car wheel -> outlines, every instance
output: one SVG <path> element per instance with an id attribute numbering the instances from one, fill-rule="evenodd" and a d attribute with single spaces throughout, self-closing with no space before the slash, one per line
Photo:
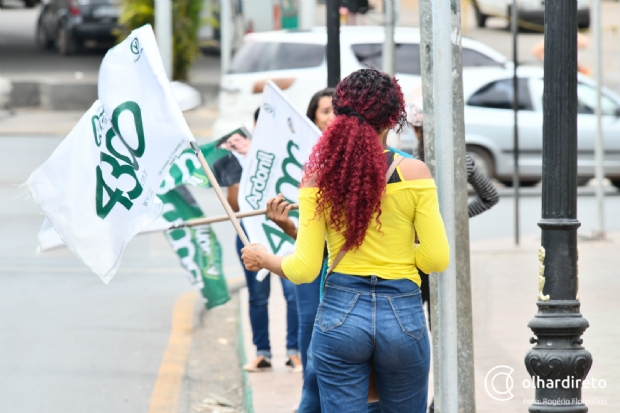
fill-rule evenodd
<path id="1" fill-rule="evenodd" d="M 38 2 L 37 0 L 25 0 L 25 4 L 26 8 L 31 8 L 35 7 Z"/>
<path id="2" fill-rule="evenodd" d="M 69 31 L 65 25 L 61 25 L 58 34 L 57 43 L 57 47 L 60 54 L 65 56 L 74 54 L 77 52 L 78 46 L 77 41 L 73 35 Z"/>
<path id="3" fill-rule="evenodd" d="M 485 149 L 481 147 L 477 146 L 467 146 L 467 151 L 472 158 L 479 169 L 483 173 L 490 178 L 495 178 L 495 170 L 493 158 L 491 154 Z"/>
<path id="4" fill-rule="evenodd" d="M 486 23 L 488 16 L 482 13 L 477 4 L 474 4 L 474 8 L 475 14 L 476 24 L 478 28 L 484 28 L 486 25 Z"/>
<path id="5" fill-rule="evenodd" d="M 620 179 L 612 179 L 611 182 L 614 187 L 615 185 L 615 187 L 620 189 Z"/>
<path id="6" fill-rule="evenodd" d="M 40 20 L 37 24 L 36 31 L 36 38 L 37 46 L 42 49 L 49 49 L 53 47 L 53 41 L 47 37 L 47 35 L 41 24 Z"/>

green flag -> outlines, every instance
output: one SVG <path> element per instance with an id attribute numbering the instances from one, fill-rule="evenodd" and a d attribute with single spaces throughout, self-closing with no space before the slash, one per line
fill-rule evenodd
<path id="1" fill-rule="evenodd" d="M 166 236 L 171 246 L 180 258 L 181 264 L 186 270 L 191 283 L 201 291 L 207 310 L 230 301 L 226 281 L 223 274 L 222 263 L 222 251 L 215 234 L 209 225 L 208 225 L 166 231 Z M 191 219 L 204 217 L 202 211 L 186 187 L 181 186 L 158 196 L 163 201 L 163 217 L 172 224 L 178 224 Z"/>

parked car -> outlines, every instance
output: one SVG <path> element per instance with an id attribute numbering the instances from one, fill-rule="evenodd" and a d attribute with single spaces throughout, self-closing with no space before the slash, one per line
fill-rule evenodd
<path id="1" fill-rule="evenodd" d="M 513 0 L 474 0 L 473 2 L 477 26 L 481 28 L 486 26 L 486 22 L 489 17 L 500 17 L 508 19 L 511 14 L 511 9 Z M 545 0 L 518 0 L 518 16 L 520 20 L 536 24 L 540 26 L 544 26 L 544 20 Z M 578 12 L 578 28 L 589 28 L 590 24 L 590 0 L 580 0 L 577 2 Z"/>
<path id="2" fill-rule="evenodd" d="M 78 52 L 87 40 L 99 42 L 113 43 L 115 39 L 111 31 L 118 26 L 117 22 L 121 12 L 119 0 L 50 0 L 43 3 L 36 27 L 36 41 L 41 48 L 51 48 L 55 46 L 61 55 L 69 55 Z"/>
<path id="3" fill-rule="evenodd" d="M 507 185 L 511 185 L 514 164 L 513 159 L 513 99 L 512 70 L 493 68 L 464 69 L 463 75 L 465 107 L 464 111 L 467 150 L 485 173 Z M 543 115 L 542 107 L 543 85 L 543 68 L 522 66 L 518 68 L 519 84 L 519 170 L 522 186 L 535 185 L 542 177 Z M 596 138 L 596 118 L 594 114 L 596 99 L 596 83 L 579 73 L 577 90 L 578 98 L 578 180 L 581 185 L 594 177 L 595 169 L 594 147 Z M 614 185 L 620 188 L 620 97 L 609 90 L 603 88 L 602 105 L 602 123 L 604 135 L 604 172 Z M 410 133 L 401 137 L 401 148 L 411 153 L 418 144 Z"/>
<path id="4" fill-rule="evenodd" d="M 234 57 L 228 73 L 222 77 L 219 100 L 220 116 L 214 126 L 214 137 L 222 136 L 243 124 L 251 125 L 253 113 L 261 103 L 264 84 L 269 79 L 273 81 L 283 90 L 285 95 L 298 110 L 304 114 L 311 97 L 315 92 L 327 85 L 325 50 L 327 40 L 326 29 L 321 27 L 306 31 L 281 31 L 252 33 L 245 36 L 244 44 Z M 343 76 L 364 67 L 381 67 L 384 27 L 344 26 L 341 30 L 341 72 Z M 396 75 L 408 100 L 420 83 L 420 34 L 417 28 L 397 28 L 395 32 L 396 52 Z M 467 38 L 462 38 L 464 66 L 488 66 L 500 68 L 513 65 L 504 56 L 484 44 Z"/>
<path id="5" fill-rule="evenodd" d="M 26 8 L 32 8 L 36 6 L 40 1 L 41 0 L 23 0 L 23 2 Z M 0 8 L 3 8 L 3 0 L 0 0 Z"/>

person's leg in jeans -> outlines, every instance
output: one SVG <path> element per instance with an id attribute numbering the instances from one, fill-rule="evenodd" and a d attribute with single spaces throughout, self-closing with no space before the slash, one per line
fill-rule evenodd
<path id="1" fill-rule="evenodd" d="M 426 413 L 427 406 L 428 377 L 430 366 L 430 346 L 420 291 L 417 285 L 409 280 L 381 280 L 377 282 L 376 324 L 381 327 L 376 330 L 374 358 L 374 364 L 380 403 L 384 413 L 397 413 L 406 411 L 413 413 Z"/>
<path id="2" fill-rule="evenodd" d="M 319 389 L 316 374 L 313 363 L 311 351 L 308 351 L 306 362 L 303 369 L 303 380 L 301 400 L 297 409 L 297 413 L 321 413 L 321 406 Z"/>
<path id="3" fill-rule="evenodd" d="M 369 277 L 357 277 L 333 272 L 327 280 L 323 299 L 319 307 L 310 349 L 319 384 L 322 413 L 357 413 L 367 411 L 368 407 L 367 400 L 371 357 L 373 353 L 374 318 L 372 317 L 375 300 L 370 291 L 371 286 Z"/>
<path id="4" fill-rule="evenodd" d="M 286 301 L 287 309 L 287 330 L 286 339 L 287 357 L 295 356 L 298 357 L 299 350 L 298 339 L 298 332 L 299 334 L 298 323 L 299 323 L 297 309 L 297 304 L 295 292 L 295 286 L 291 281 L 281 278 L 283 293 Z"/>
<path id="5" fill-rule="evenodd" d="M 271 360 L 271 352 L 268 327 L 269 325 L 268 302 L 270 291 L 270 276 L 261 282 L 256 280 L 256 272 L 249 271 L 243 266 L 247 285 L 249 298 L 249 312 L 251 328 L 252 328 L 253 342 L 257 349 L 257 355 Z M 240 258 L 243 244 L 237 235 L 237 251 Z"/>
<path id="6" fill-rule="evenodd" d="M 320 300 L 320 277 L 317 277 L 312 283 L 295 285 L 299 331 L 299 350 L 304 371 L 307 367 L 307 353 L 311 338 L 317 311 Z"/>

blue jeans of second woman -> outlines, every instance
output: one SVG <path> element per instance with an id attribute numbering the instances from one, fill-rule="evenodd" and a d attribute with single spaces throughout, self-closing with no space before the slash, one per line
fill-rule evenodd
<path id="1" fill-rule="evenodd" d="M 272 358 L 269 336 L 269 324 L 268 303 L 270 292 L 270 275 L 263 282 L 256 280 L 256 272 L 250 271 L 243 267 L 247 285 L 249 298 L 249 314 L 253 337 L 253 342 L 257 349 L 257 356 L 262 356 L 268 358 Z M 287 329 L 286 342 L 287 356 L 298 355 L 298 320 L 296 299 L 294 288 L 294 284 L 285 279 L 281 278 L 283 291 L 287 304 Z M 240 258 L 243 244 L 237 235 L 237 251 Z"/>
<path id="2" fill-rule="evenodd" d="M 299 348 L 303 369 L 307 370 L 307 353 L 311 338 L 318 307 L 320 300 L 320 288 L 321 280 L 318 276 L 312 283 L 295 285 L 295 291 L 296 295 L 299 332 Z"/>
<path id="3" fill-rule="evenodd" d="M 384 413 L 425 413 L 427 408 L 428 375 L 430 364 L 430 345 L 419 287 L 408 279 L 388 280 L 372 276 L 365 277 L 334 273 L 327 278 L 325 293 L 317 314 L 311 346 L 313 362 L 317 377 L 323 413 L 357 413 L 367 410 L 368 386 L 371 360 L 373 362 L 381 408 Z"/>

